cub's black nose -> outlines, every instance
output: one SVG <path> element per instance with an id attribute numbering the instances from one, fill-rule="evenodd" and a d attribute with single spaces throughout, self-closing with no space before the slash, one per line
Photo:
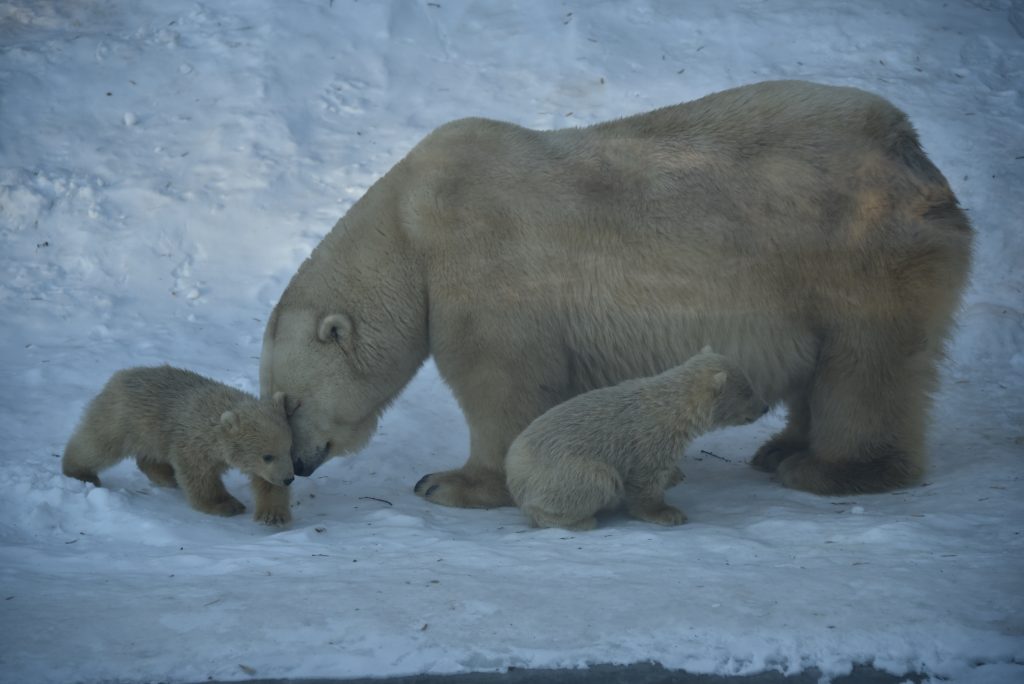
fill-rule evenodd
<path id="1" fill-rule="evenodd" d="M 284 481 L 285 486 L 287 486 L 291 484 L 294 480 L 294 476 L 293 476 L 286 478 Z"/>

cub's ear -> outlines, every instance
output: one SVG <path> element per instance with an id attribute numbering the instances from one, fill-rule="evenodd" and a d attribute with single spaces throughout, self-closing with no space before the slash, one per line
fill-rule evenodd
<path id="1" fill-rule="evenodd" d="M 284 392 L 278 391 L 273 394 L 272 399 L 275 404 L 284 412 L 286 416 L 290 415 L 288 407 L 287 397 Z"/>
<path id="2" fill-rule="evenodd" d="M 712 378 L 712 386 L 715 391 L 720 391 L 724 387 L 727 380 L 727 371 L 718 371 Z"/>
<path id="3" fill-rule="evenodd" d="M 230 433 L 236 432 L 239 428 L 239 420 L 237 414 L 234 412 L 230 410 L 223 412 L 220 418 L 220 425 Z"/>
<path id="4" fill-rule="evenodd" d="M 333 342 L 346 346 L 351 343 L 352 332 L 353 328 L 351 320 L 347 314 L 341 313 L 327 314 L 320 322 L 318 328 L 318 338 L 322 343 Z"/>
<path id="5" fill-rule="evenodd" d="M 701 353 L 713 353 L 713 350 L 710 344 L 706 344 L 701 350 Z"/>

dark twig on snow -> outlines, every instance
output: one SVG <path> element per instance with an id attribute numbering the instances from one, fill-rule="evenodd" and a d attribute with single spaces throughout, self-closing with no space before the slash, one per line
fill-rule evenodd
<path id="1" fill-rule="evenodd" d="M 718 455 L 712 452 L 703 449 L 699 452 L 702 454 L 705 454 L 728 463 L 732 462 L 731 460 L 724 457 Z"/>
<path id="2" fill-rule="evenodd" d="M 361 500 L 372 500 L 384 503 L 390 506 L 393 506 L 392 502 L 382 499 L 374 497 L 368 496 L 363 496 L 358 498 Z"/>

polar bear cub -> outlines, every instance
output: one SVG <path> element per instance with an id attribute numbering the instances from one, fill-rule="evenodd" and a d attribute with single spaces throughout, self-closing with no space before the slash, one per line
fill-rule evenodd
<path id="1" fill-rule="evenodd" d="M 511 444 L 506 461 L 507 484 L 514 500 L 534 526 L 584 530 L 596 527 L 595 513 L 624 505 L 628 513 L 639 519 L 665 525 L 677 525 L 687 520 L 682 511 L 664 502 L 664 490 L 682 481 L 677 461 L 688 442 L 713 428 L 750 423 L 768 412 L 769 406 L 754 392 L 745 374 L 725 357 L 706 348 L 685 363 L 653 377 L 627 381 L 618 385 L 591 391 L 557 405 L 533 421 Z"/>
<path id="2" fill-rule="evenodd" d="M 66 447 L 62 462 L 64 474 L 99 486 L 97 472 L 133 455 L 139 467 L 155 484 L 182 487 L 192 507 L 205 513 L 226 516 L 242 513 L 246 507 L 226 490 L 220 477 L 231 466 L 250 476 L 256 507 L 255 519 L 270 524 L 282 524 L 290 521 L 287 486 L 295 479 L 290 455 L 291 441 L 283 393 L 265 401 L 187 370 L 164 366 L 131 368 L 116 372 L 89 405 Z"/>

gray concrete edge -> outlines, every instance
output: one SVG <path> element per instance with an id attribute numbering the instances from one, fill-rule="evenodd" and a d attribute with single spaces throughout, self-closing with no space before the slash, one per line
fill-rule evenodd
<path id="1" fill-rule="evenodd" d="M 669 670 L 656 663 L 637 663 L 629 665 L 595 665 L 579 669 L 528 669 L 510 668 L 506 673 L 486 672 L 443 675 L 426 674 L 396 677 L 370 678 L 244 679 L 245 684 L 819 684 L 822 674 L 813 668 L 788 676 L 778 672 L 767 672 L 749 675 L 718 675 L 694 674 L 678 670 Z M 922 684 L 928 676 L 917 673 L 894 675 L 866 665 L 859 665 L 848 675 L 831 677 L 832 684 L 902 684 L 906 682 Z M 200 684 L 230 684 L 225 681 L 208 681 Z"/>

